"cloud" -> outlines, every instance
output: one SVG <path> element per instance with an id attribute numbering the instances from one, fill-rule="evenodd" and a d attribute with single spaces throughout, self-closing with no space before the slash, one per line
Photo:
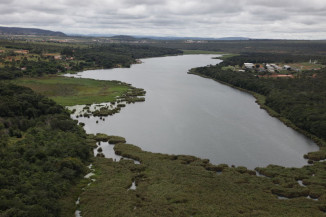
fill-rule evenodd
<path id="1" fill-rule="evenodd" d="M 58 0 L 49 2 L 45 0 L 1 0 L 0 5 L 0 25 L 24 27 L 35 27 L 61 31 L 68 33 L 83 33 L 90 34 L 94 33 L 109 34 L 150 35 L 190 36 L 209 37 L 242 36 L 257 38 L 278 38 L 311 39 L 326 38 L 326 1 L 322 0 L 272 0 L 155 0 L 95 0 L 91 1 L 81 0 Z"/>

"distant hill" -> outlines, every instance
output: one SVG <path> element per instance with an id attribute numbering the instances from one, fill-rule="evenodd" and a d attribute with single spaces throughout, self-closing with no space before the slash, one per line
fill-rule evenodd
<path id="1" fill-rule="evenodd" d="M 126 35 L 116 35 L 109 38 L 117 40 L 129 41 L 132 41 L 137 40 L 135 37 Z"/>
<path id="2" fill-rule="evenodd" d="M 166 36 L 136 36 L 138 35 L 132 37 L 137 38 L 144 38 L 156 40 L 250 40 L 250 38 L 244 37 L 231 37 L 215 38 L 197 37 L 176 37 L 170 36 L 172 37 Z"/>
<path id="3" fill-rule="evenodd" d="M 245 37 L 225 37 L 219 38 L 199 37 L 187 37 L 167 36 L 161 36 L 141 35 L 122 35 L 102 34 L 90 34 L 86 35 L 80 34 L 79 35 L 75 34 L 71 34 L 71 36 L 80 36 L 99 37 L 108 37 L 115 40 L 126 41 L 147 40 L 151 39 L 152 40 L 205 40 L 209 41 L 214 40 L 252 40 L 251 38 Z"/>
<path id="4" fill-rule="evenodd" d="M 57 32 L 53 31 L 40 29 L 34 28 L 28 28 L 10 27 L 0 27 L 0 35 L 31 35 L 50 36 L 67 36 L 67 35 L 61 32 Z"/>
<path id="5" fill-rule="evenodd" d="M 217 40 L 250 40 L 250 38 L 244 37 L 225 37 L 216 39 Z"/>

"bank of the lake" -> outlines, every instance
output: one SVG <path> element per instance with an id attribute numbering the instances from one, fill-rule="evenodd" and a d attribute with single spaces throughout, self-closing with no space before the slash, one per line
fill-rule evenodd
<path id="1" fill-rule="evenodd" d="M 261 108 L 267 111 L 269 115 L 278 119 L 282 122 L 287 126 L 290 127 L 295 130 L 304 135 L 315 142 L 320 148 L 324 150 L 326 147 L 326 141 L 325 141 L 318 137 L 298 127 L 288 119 L 285 117 L 281 115 L 271 108 L 265 105 L 266 98 L 267 97 L 263 95 L 249 90 L 238 87 L 226 82 L 206 76 L 202 74 L 196 72 L 196 69 L 190 69 L 187 74 L 191 74 L 199 76 L 203 78 L 211 79 L 215 81 L 231 87 L 250 94 L 255 97 L 256 101 L 256 103 L 260 105 L 260 109 Z"/>

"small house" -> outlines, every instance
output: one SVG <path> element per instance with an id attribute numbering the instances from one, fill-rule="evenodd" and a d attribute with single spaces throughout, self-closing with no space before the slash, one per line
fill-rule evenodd
<path id="1" fill-rule="evenodd" d="M 268 72 L 273 73 L 275 72 L 274 67 L 269 64 L 266 64 L 266 68 Z"/>
<path id="2" fill-rule="evenodd" d="M 287 65 L 284 65 L 283 68 L 285 70 L 291 70 L 292 69 L 291 66 Z"/>
<path id="3" fill-rule="evenodd" d="M 254 69 L 255 67 L 256 66 L 252 63 L 244 63 L 245 68 L 250 69 Z"/>
<path id="4" fill-rule="evenodd" d="M 269 64 L 276 70 L 281 70 L 282 68 L 275 64 Z"/>

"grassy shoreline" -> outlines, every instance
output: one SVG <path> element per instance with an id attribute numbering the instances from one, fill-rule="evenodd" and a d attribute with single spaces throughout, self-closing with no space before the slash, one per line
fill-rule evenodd
<path id="1" fill-rule="evenodd" d="M 216 51 L 212 51 L 200 50 L 181 50 L 183 51 L 183 55 L 187 55 L 200 54 L 217 54 L 221 55 L 226 53 Z"/>

